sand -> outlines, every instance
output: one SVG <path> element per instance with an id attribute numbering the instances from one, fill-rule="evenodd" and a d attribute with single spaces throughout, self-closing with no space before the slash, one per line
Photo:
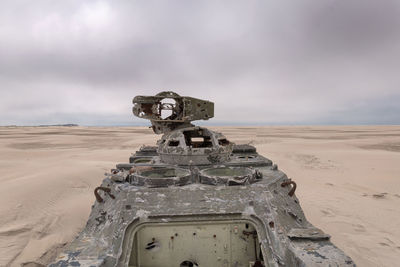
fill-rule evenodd
<path id="1" fill-rule="evenodd" d="M 272 160 L 299 185 L 296 193 L 310 222 L 332 235 L 332 241 L 349 255 L 360 266 L 399 266 L 400 256 L 400 126 L 330 126 L 314 127 L 212 127 L 223 132 L 232 141 L 239 143 L 250 143 L 256 146 L 259 153 Z M 160 136 L 153 135 L 151 130 L 143 127 L 115 127 L 111 128 L 91 127 L 0 127 L 0 266 L 12 266 L 44 264 L 51 262 L 65 244 L 73 239 L 84 226 L 94 200 L 93 189 L 104 179 L 104 174 L 120 162 L 127 162 L 129 156 L 143 144 L 152 145 Z"/>

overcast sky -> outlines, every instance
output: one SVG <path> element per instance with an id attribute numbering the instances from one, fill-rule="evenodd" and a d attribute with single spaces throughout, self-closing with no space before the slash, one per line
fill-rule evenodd
<path id="1" fill-rule="evenodd" d="M 77 123 L 83 125 L 134 125 L 143 122 L 131 114 L 131 100 L 136 95 L 152 95 L 165 90 L 173 90 L 180 94 L 212 100 L 216 106 L 214 123 L 285 124 L 400 124 L 400 0 L 370 0 L 234 1 L 170 1 L 71 1 L 37 0 L 33 1 L 1 0 L 0 5 L 0 125 L 25 125 L 67 123 Z"/>

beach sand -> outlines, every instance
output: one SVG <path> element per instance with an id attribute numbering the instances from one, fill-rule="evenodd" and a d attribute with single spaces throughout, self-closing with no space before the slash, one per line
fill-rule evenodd
<path id="1" fill-rule="evenodd" d="M 249 143 L 256 146 L 258 152 L 278 164 L 279 168 L 297 183 L 296 194 L 309 221 L 332 236 L 332 241 L 349 255 L 360 266 L 399 266 L 400 256 L 400 126 L 287 126 L 281 127 L 209 127 L 225 134 L 234 143 Z M 91 207 L 95 200 L 92 190 L 102 182 L 105 173 L 119 163 L 128 161 L 129 156 L 144 144 L 153 146 L 159 137 L 146 127 L 0 127 L 0 266 L 33 266 L 51 262 L 64 245 L 73 239 L 86 223 Z"/>

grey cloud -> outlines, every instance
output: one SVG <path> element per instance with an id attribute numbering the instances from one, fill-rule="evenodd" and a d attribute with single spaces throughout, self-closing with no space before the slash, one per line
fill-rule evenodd
<path id="1" fill-rule="evenodd" d="M 216 102 L 216 122 L 284 123 L 400 123 L 400 116 L 393 115 L 399 111 L 396 105 L 387 106 L 388 101 L 400 99 L 398 70 L 400 66 L 400 4 L 396 1 L 331 0 L 327 1 L 309 0 L 298 2 L 270 1 L 55 1 L 3 1 L 0 6 L 0 124 L 32 124 L 52 122 L 78 122 L 84 124 L 120 124 L 139 123 L 130 114 L 131 98 L 138 94 L 154 94 L 161 90 L 176 90 L 179 94 L 209 99 Z"/>

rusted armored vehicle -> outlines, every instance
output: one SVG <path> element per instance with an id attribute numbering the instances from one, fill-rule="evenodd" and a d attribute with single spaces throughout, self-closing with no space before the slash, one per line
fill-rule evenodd
<path id="1" fill-rule="evenodd" d="M 309 223 L 306 219 L 295 194 L 296 185 L 270 160 L 257 153 L 255 146 L 234 144 L 221 134 L 192 124 L 194 120 L 208 120 L 214 116 L 214 103 L 190 97 L 183 97 L 173 92 L 162 92 L 154 96 L 136 96 L 133 100 L 133 114 L 141 118 L 150 120 L 155 133 L 163 134 L 156 146 L 145 146 L 131 156 L 128 163 L 118 164 L 95 191 L 96 200 L 85 228 L 51 266 L 101 266 L 146 267 L 162 266 L 171 267 L 195 266 L 204 267 L 319 266 L 355 266 L 354 262 L 332 243 L 329 236 Z"/>

